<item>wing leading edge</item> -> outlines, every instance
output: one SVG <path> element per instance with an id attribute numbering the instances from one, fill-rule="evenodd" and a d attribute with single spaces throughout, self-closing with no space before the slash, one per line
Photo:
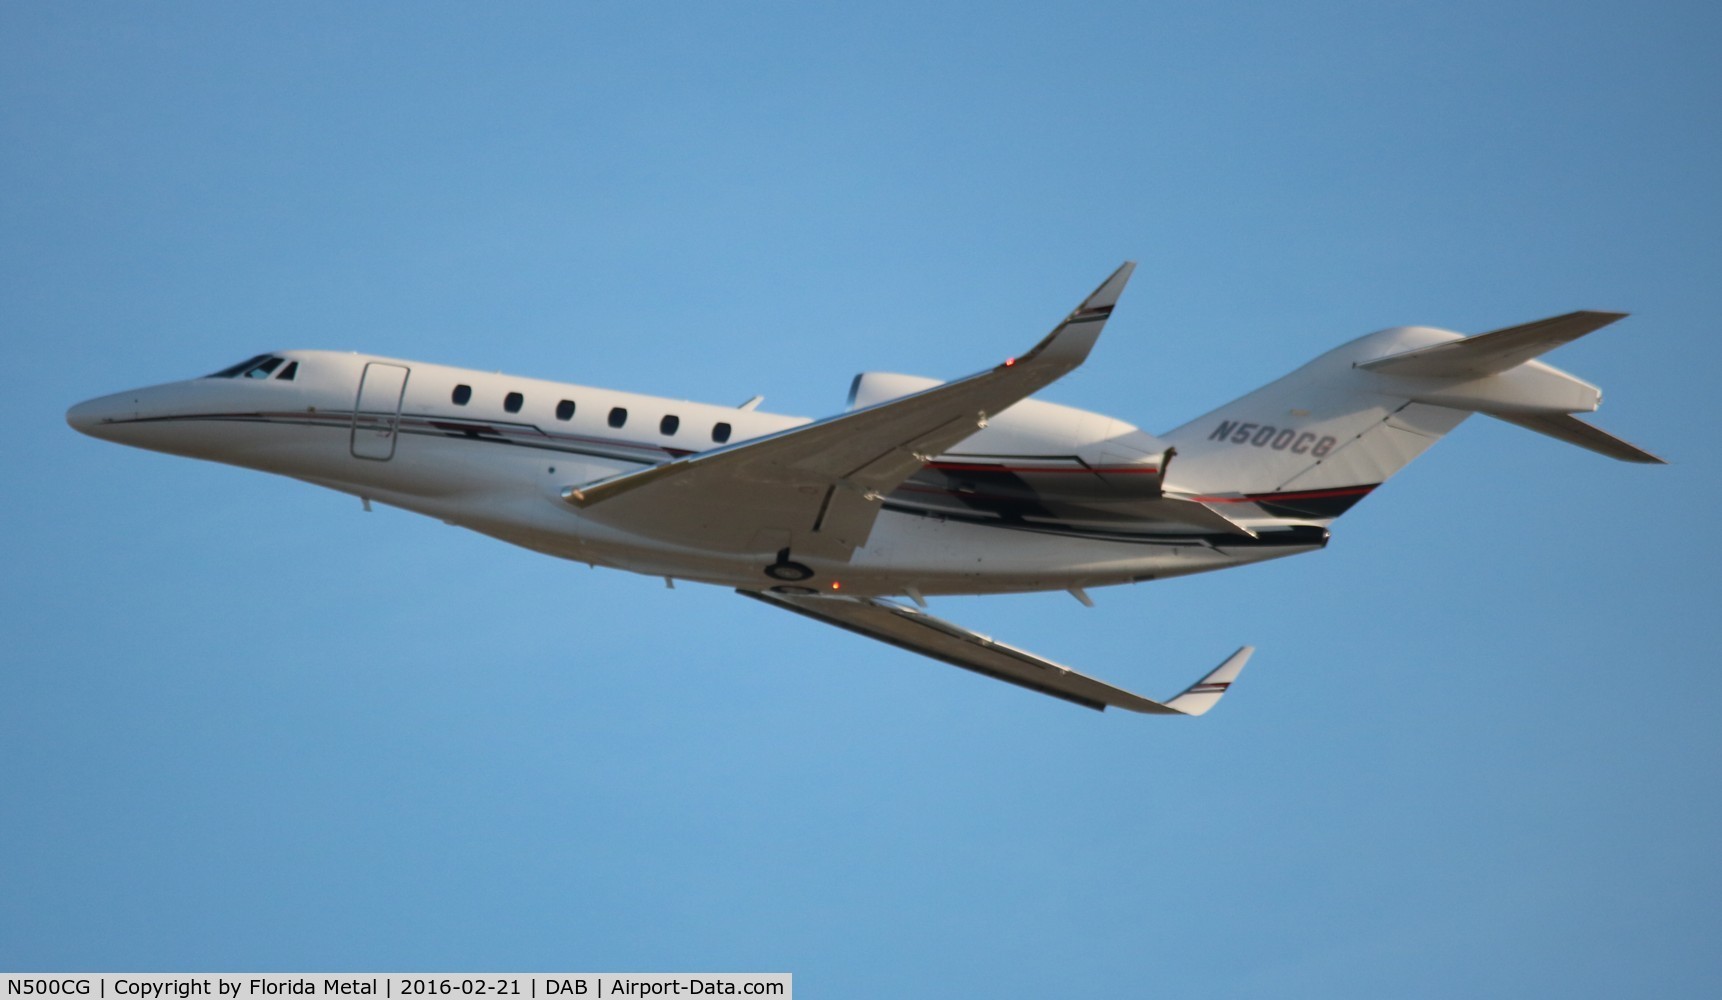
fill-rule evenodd
<path id="1" fill-rule="evenodd" d="M 1065 375 L 1085 361 L 1135 266 L 1126 262 L 1031 351 L 969 377 L 785 431 L 564 490 L 563 499 L 595 518 L 657 536 L 683 529 L 703 544 L 725 547 L 745 546 L 763 531 L 789 532 L 798 550 L 809 546 L 843 558 L 866 540 L 879 508 L 877 500 L 938 455 L 985 427 L 988 418 Z M 625 495 L 628 503 L 607 503 Z"/>
<path id="2" fill-rule="evenodd" d="M 1242 670 L 1254 649 L 1246 645 L 1182 693 L 1164 702 L 1154 701 L 1080 673 L 1062 665 L 909 607 L 878 599 L 794 595 L 738 590 L 741 595 L 956 666 L 1095 710 L 1115 707 L 1146 714 L 1200 716 L 1213 707 Z"/>

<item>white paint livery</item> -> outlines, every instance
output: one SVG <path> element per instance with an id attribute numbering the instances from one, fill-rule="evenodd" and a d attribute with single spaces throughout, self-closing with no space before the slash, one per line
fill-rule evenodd
<path id="1" fill-rule="evenodd" d="M 855 377 L 845 412 L 817 421 L 758 411 L 759 397 L 730 408 L 359 354 L 291 350 L 257 357 L 212 376 L 109 395 L 71 408 L 67 422 L 83 433 L 124 444 L 274 472 L 430 516 L 553 556 L 653 575 L 730 586 L 750 597 L 920 654 L 1095 709 L 1199 716 L 1214 705 L 1250 657 L 1246 646 L 1179 696 L 1157 703 L 925 613 L 926 595 L 1067 590 L 1087 605 L 1086 589 L 1208 571 L 1322 548 L 1331 521 L 1475 411 L 1628 461 L 1660 460 L 1571 416 L 1599 405 L 1597 389 L 1534 357 L 1622 317 L 1586 311 L 1472 337 L 1418 326 L 1390 329 L 1363 337 L 1160 438 L 1114 418 L 1027 398 L 1085 361 L 1131 274 L 1126 263 L 1027 354 L 954 382 L 874 372 Z"/>

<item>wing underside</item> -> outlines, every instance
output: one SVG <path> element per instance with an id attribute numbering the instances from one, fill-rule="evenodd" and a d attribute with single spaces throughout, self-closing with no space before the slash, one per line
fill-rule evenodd
<path id="1" fill-rule="evenodd" d="M 1096 710 L 1116 707 L 1139 713 L 1196 716 L 1209 711 L 1241 671 L 1254 649 L 1244 646 L 1185 691 L 1162 703 L 1114 686 L 1037 655 L 906 606 L 878 599 L 796 595 L 742 590 L 744 596 L 983 675 Z"/>

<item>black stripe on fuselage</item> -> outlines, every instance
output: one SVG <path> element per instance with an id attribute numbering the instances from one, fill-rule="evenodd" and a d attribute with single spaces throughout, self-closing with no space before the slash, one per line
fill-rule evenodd
<path id="1" fill-rule="evenodd" d="M 578 435 L 553 434 L 534 424 L 471 420 L 441 416 L 402 414 L 396 428 L 396 434 L 498 444 L 581 456 L 626 461 L 650 466 L 665 460 L 692 454 L 692 450 Z M 392 414 L 377 412 L 327 411 L 319 412 L 198 414 L 137 418 L 113 423 L 165 423 L 181 421 L 262 423 L 347 430 L 355 426 L 373 427 L 391 420 Z"/>
<path id="2" fill-rule="evenodd" d="M 1255 538 L 1234 534 L 1118 530 L 1014 515 L 1005 517 L 996 512 L 970 514 L 944 507 L 934 508 L 887 499 L 880 508 L 896 513 L 935 518 L 979 526 L 1137 545 L 1205 545 L 1216 548 L 1243 549 L 1325 546 L 1329 533 L 1321 527 L 1301 525 L 1266 531 Z M 438 415 L 402 414 L 396 432 L 400 434 L 503 445 L 591 458 L 629 462 L 647 466 L 693 453 L 687 450 L 577 435 L 553 435 L 534 424 L 473 420 Z M 166 423 L 175 421 L 264 423 L 340 430 L 387 421 L 394 415 L 380 412 L 362 413 L 335 410 L 318 412 L 202 414 L 138 418 L 114 423 Z M 1372 487 L 1361 487 L 1358 496 L 1345 498 L 1347 508 Z M 1037 509 L 1021 511 L 1033 517 Z M 1267 497 L 1251 498 L 1261 504 Z"/>

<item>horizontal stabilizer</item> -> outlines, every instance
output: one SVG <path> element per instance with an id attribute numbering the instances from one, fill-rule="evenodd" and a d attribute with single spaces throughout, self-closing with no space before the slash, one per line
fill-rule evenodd
<path id="1" fill-rule="evenodd" d="M 1527 414 L 1483 411 L 1496 418 L 1599 453 L 1623 461 L 1648 464 L 1667 464 L 1665 460 L 1641 449 L 1569 414 Z"/>
<path id="2" fill-rule="evenodd" d="M 884 600 L 737 590 L 746 596 L 937 660 L 1095 710 L 1116 707 L 1147 714 L 1196 716 L 1205 713 L 1216 703 L 1241 670 L 1253 650 L 1245 646 L 1195 684 L 1166 703 L 1157 702 L 1116 687 L 1029 652 L 911 608 Z"/>
<path id="3" fill-rule="evenodd" d="M 1386 374 L 1423 377 L 1477 378 L 1506 371 L 1546 352 L 1624 318 L 1628 314 L 1592 311 L 1578 311 L 1554 317 L 1359 363 L 1355 367 Z"/>

